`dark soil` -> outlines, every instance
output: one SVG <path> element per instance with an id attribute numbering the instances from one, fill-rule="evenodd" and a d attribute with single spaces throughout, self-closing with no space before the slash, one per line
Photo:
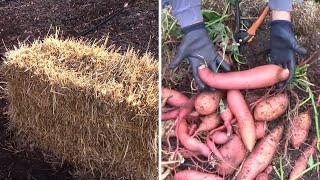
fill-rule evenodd
<path id="1" fill-rule="evenodd" d="M 43 38 L 49 34 L 54 34 L 57 26 L 60 30 L 61 37 L 79 37 L 80 33 L 95 26 L 101 22 L 110 14 L 123 6 L 128 0 L 110 0 L 108 1 L 102 0 L 11 0 L 0 0 L 0 59 L 3 58 L 4 53 L 9 50 L 18 45 L 18 42 L 31 42 L 39 38 Z M 117 47 L 121 47 L 119 51 L 126 52 L 127 48 L 132 47 L 140 52 L 140 54 L 149 51 L 156 57 L 158 53 L 158 0 L 148 0 L 146 1 L 138 0 L 123 12 L 100 27 L 93 32 L 79 38 L 94 40 L 99 40 L 109 35 L 109 45 L 113 44 Z M 0 179 L 73 179 L 73 167 L 69 164 L 65 163 L 61 165 L 55 166 L 47 162 L 44 156 L 49 152 L 44 152 L 40 149 L 27 147 L 22 148 L 15 136 L 14 132 L 8 131 L 5 124 L 9 121 L 3 113 L 7 105 L 4 99 L 1 99 L 0 106 Z"/>

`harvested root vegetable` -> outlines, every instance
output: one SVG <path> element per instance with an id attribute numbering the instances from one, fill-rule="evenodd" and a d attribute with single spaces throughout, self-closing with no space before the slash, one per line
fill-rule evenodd
<path id="1" fill-rule="evenodd" d="M 176 107 L 180 107 L 184 105 L 188 100 L 188 97 L 177 91 L 172 89 L 166 88 L 162 88 L 162 98 L 160 99 L 165 100 L 166 98 L 166 103 L 172 106 Z"/>
<path id="2" fill-rule="evenodd" d="M 248 70 L 242 71 L 222 73 L 218 73 L 212 72 L 208 67 L 207 69 L 204 65 L 199 67 L 198 72 L 200 78 L 204 83 L 213 88 L 220 89 L 228 89 L 226 90 L 235 89 L 239 90 L 244 89 L 254 89 L 268 87 L 287 79 L 289 75 L 289 69 L 283 69 L 277 65 L 270 64 L 256 67 Z"/>
<path id="3" fill-rule="evenodd" d="M 217 144 L 225 144 L 228 140 L 229 138 L 226 133 L 221 131 L 216 131 L 218 132 L 213 133 L 211 137 L 214 141 L 216 145 Z"/>
<path id="4" fill-rule="evenodd" d="M 224 126 L 225 124 L 227 130 L 227 134 L 229 137 L 232 133 L 232 131 L 231 120 L 233 119 L 233 115 L 229 107 L 228 108 L 228 104 L 222 112 L 220 112 L 220 116 L 223 121 L 224 121 Z"/>
<path id="5" fill-rule="evenodd" d="M 216 144 L 224 144 L 228 141 L 229 137 L 226 133 L 219 131 L 217 131 L 210 136 L 210 134 L 207 136 L 206 141 L 206 142 L 208 146 L 216 157 L 220 160 L 223 160 L 223 158 L 219 150 L 217 149 Z"/>
<path id="6" fill-rule="evenodd" d="M 195 138 L 193 138 L 189 135 L 189 131 L 187 123 L 185 119 L 181 119 L 180 123 L 178 124 L 176 128 L 177 128 L 176 132 L 177 132 L 178 139 L 185 148 L 190 151 L 197 153 L 197 152 L 206 157 L 210 156 L 211 152 L 211 151 L 206 144 L 203 143 Z"/>
<path id="7" fill-rule="evenodd" d="M 295 163 L 295 164 L 290 174 L 289 179 L 289 180 L 293 180 L 299 178 L 302 172 L 307 168 L 307 164 L 309 157 L 313 155 L 315 151 L 315 147 L 318 139 L 314 138 L 311 145 L 308 147 L 306 149 L 303 153 Z"/>
<path id="8" fill-rule="evenodd" d="M 284 94 L 278 94 L 278 95 L 268 98 L 258 103 L 254 109 L 254 116 L 255 120 L 260 121 L 271 121 L 276 119 L 285 113 L 286 109 L 287 109 L 289 104 L 289 100 L 287 96 Z"/>
<path id="9" fill-rule="evenodd" d="M 193 170 L 184 170 L 175 174 L 173 179 L 176 180 L 224 180 L 220 176 L 213 174 L 206 173 Z"/>
<path id="10" fill-rule="evenodd" d="M 178 109 L 177 109 L 167 112 L 161 114 L 161 120 L 164 121 L 170 120 L 174 120 L 178 117 L 180 110 Z"/>
<path id="11" fill-rule="evenodd" d="M 179 119 L 184 119 L 191 114 L 192 111 L 194 107 L 195 97 L 194 95 L 193 97 L 192 97 L 186 101 L 186 102 L 180 110 L 178 116 Z"/>
<path id="12" fill-rule="evenodd" d="M 199 118 L 199 113 L 195 111 L 191 112 L 188 116 L 187 119 L 193 121 Z"/>
<path id="13" fill-rule="evenodd" d="M 220 117 L 215 113 L 208 115 L 200 118 L 202 122 L 201 123 L 195 133 L 196 134 L 203 131 L 209 131 L 217 127 L 218 127 L 221 122 Z"/>
<path id="14" fill-rule="evenodd" d="M 255 122 L 256 132 L 256 138 L 259 139 L 265 136 L 266 131 L 267 127 L 265 122 Z"/>
<path id="15" fill-rule="evenodd" d="M 229 90 L 227 93 L 227 100 L 230 110 L 237 120 L 238 124 L 239 132 L 241 136 L 243 142 L 248 150 L 251 152 L 256 142 L 256 134 L 255 129 L 254 120 L 246 102 L 242 94 L 239 90 Z"/>
<path id="16" fill-rule="evenodd" d="M 259 174 L 255 179 L 256 180 L 269 180 L 269 175 L 272 171 L 272 166 L 271 165 L 267 167 L 265 171 Z"/>
<path id="17" fill-rule="evenodd" d="M 310 111 L 306 111 L 301 113 L 297 116 L 293 118 L 292 123 L 290 127 L 289 132 L 290 141 L 292 145 L 295 149 L 299 149 L 299 148 L 303 142 L 307 139 L 310 127 L 311 127 L 311 120 Z"/>
<path id="18" fill-rule="evenodd" d="M 197 95 L 195 102 L 195 108 L 197 112 L 203 115 L 207 115 L 211 114 L 217 110 L 221 97 L 222 99 L 222 94 L 220 91 L 216 91 L 214 92 L 202 92 Z"/>
<path id="19" fill-rule="evenodd" d="M 246 149 L 244 145 L 239 136 L 233 134 L 233 135 L 230 136 L 230 140 L 219 149 L 220 152 L 223 158 L 223 160 L 218 163 L 216 167 L 217 173 L 223 176 L 229 175 L 233 173 L 238 167 L 241 163 L 245 157 L 246 153 Z"/>
<path id="20" fill-rule="evenodd" d="M 250 180 L 254 179 L 257 175 L 264 171 L 272 161 L 272 159 L 275 153 L 282 135 L 283 131 L 283 127 L 284 126 L 280 125 L 276 127 L 267 135 L 267 136 L 260 140 L 260 141 L 246 159 L 243 164 L 242 168 L 238 174 L 236 178 L 238 180 Z"/>

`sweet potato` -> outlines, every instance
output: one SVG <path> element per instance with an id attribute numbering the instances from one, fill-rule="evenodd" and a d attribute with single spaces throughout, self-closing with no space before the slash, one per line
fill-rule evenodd
<path id="1" fill-rule="evenodd" d="M 191 114 L 194 107 L 195 98 L 197 97 L 194 96 L 192 97 L 186 101 L 184 105 L 180 108 L 180 113 L 179 111 L 178 118 L 180 119 L 184 119 Z"/>
<path id="2" fill-rule="evenodd" d="M 202 92 L 197 95 L 195 102 L 195 108 L 197 112 L 203 115 L 208 115 L 216 111 L 217 108 L 219 104 L 222 94 L 220 91 L 216 91 L 214 92 Z"/>
<path id="3" fill-rule="evenodd" d="M 265 65 L 253 68 L 248 70 L 242 71 L 222 73 L 216 73 L 211 71 L 203 65 L 199 67 L 198 72 L 199 76 L 205 84 L 213 88 L 220 89 L 227 89 L 225 90 L 236 89 L 240 90 L 243 89 L 254 89 L 268 87 L 287 79 L 289 75 L 289 69 L 282 69 L 279 65 L 268 64 L 270 65 Z"/>
<path id="4" fill-rule="evenodd" d="M 180 111 L 179 109 L 177 109 L 167 112 L 161 114 L 161 120 L 164 121 L 171 120 L 175 120 L 177 118 Z"/>
<path id="5" fill-rule="evenodd" d="M 239 90 L 228 90 L 227 95 L 227 100 L 230 110 L 237 120 L 239 128 L 239 132 L 241 136 L 243 142 L 248 150 L 251 152 L 256 142 L 256 134 L 255 129 L 254 120 L 245 100 L 242 94 Z"/>
<path id="6" fill-rule="evenodd" d="M 214 133 L 211 135 L 209 133 L 206 139 L 206 142 L 208 146 L 216 157 L 220 160 L 224 160 L 223 159 L 222 155 L 218 149 L 217 150 L 216 144 L 224 144 L 228 141 L 229 137 L 226 133 L 221 131 L 218 131 Z"/>
<path id="7" fill-rule="evenodd" d="M 278 94 L 278 95 L 268 98 L 258 103 L 254 109 L 254 116 L 255 120 L 260 121 L 271 121 L 276 119 L 285 113 L 286 109 L 287 109 L 289 104 L 289 100 L 287 96 L 284 94 Z"/>
<path id="8" fill-rule="evenodd" d="M 265 136 L 265 134 L 267 127 L 265 122 L 255 122 L 256 132 L 256 138 L 259 139 Z"/>
<path id="9" fill-rule="evenodd" d="M 269 180 L 269 175 L 272 171 L 272 166 L 270 165 L 264 170 L 265 171 L 261 173 L 254 179 L 257 180 Z"/>
<path id="10" fill-rule="evenodd" d="M 299 178 L 299 175 L 307 168 L 307 164 L 309 157 L 313 155 L 315 151 L 315 147 L 318 139 L 314 138 L 311 145 L 307 148 L 305 150 L 301 156 L 298 159 L 295 163 L 295 164 L 290 174 L 289 179 L 289 180 L 293 180 Z"/>
<path id="11" fill-rule="evenodd" d="M 198 152 L 202 155 L 206 157 L 210 156 L 211 152 L 211 151 L 206 144 L 203 143 L 195 138 L 192 138 L 188 133 L 189 131 L 187 123 L 185 119 L 182 119 L 177 127 L 177 132 L 178 138 L 181 143 L 186 149 L 191 151 L 194 152 Z"/>
<path id="12" fill-rule="evenodd" d="M 242 168 L 238 174 L 236 178 L 238 180 L 251 180 L 255 178 L 258 174 L 264 171 L 271 162 L 274 155 L 278 146 L 280 140 L 282 136 L 283 130 L 283 125 L 278 125 L 280 126 L 275 127 L 267 136 L 260 140 L 253 150 L 246 159 L 243 164 Z"/>
<path id="13" fill-rule="evenodd" d="M 298 149 L 305 140 L 307 139 L 310 127 L 311 127 L 311 120 L 310 111 L 306 111 L 301 113 L 297 116 L 293 118 L 292 123 L 290 127 L 289 132 L 290 141 L 293 147 L 293 148 Z"/>
<path id="14" fill-rule="evenodd" d="M 244 145 L 239 136 L 238 136 L 234 134 L 230 136 L 230 140 L 220 148 L 219 149 L 220 152 L 223 158 L 223 161 L 219 162 L 216 167 L 217 173 L 224 176 L 231 174 L 236 170 L 241 163 L 245 157 L 246 153 L 246 149 Z"/>
<path id="15" fill-rule="evenodd" d="M 175 174 L 173 179 L 176 180 L 224 180 L 220 176 L 213 174 L 206 173 L 193 170 L 184 170 Z"/>
<path id="16" fill-rule="evenodd" d="M 227 104 L 224 110 L 220 112 L 220 116 L 223 121 L 224 121 L 224 126 L 225 124 L 227 130 L 227 134 L 229 137 L 232 133 L 232 131 L 231 120 L 233 119 L 233 115 L 228 105 Z"/>
<path id="17" fill-rule="evenodd" d="M 188 100 L 188 97 L 187 97 L 181 93 L 172 89 L 166 88 L 162 88 L 162 100 L 167 99 L 166 103 L 172 106 L 176 107 L 180 107 L 184 105 Z"/>
<path id="18" fill-rule="evenodd" d="M 208 115 L 200 118 L 202 122 L 201 123 L 195 133 L 196 134 L 203 131 L 209 131 L 217 127 L 218 127 L 221 122 L 220 117 L 215 113 Z"/>
<path id="19" fill-rule="evenodd" d="M 221 131 L 218 131 L 214 133 L 211 137 L 213 139 L 216 145 L 217 144 L 223 144 L 227 142 L 229 138 L 226 133 Z"/>

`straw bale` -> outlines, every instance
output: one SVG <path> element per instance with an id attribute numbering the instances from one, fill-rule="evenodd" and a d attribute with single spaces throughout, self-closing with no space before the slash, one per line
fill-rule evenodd
<path id="1" fill-rule="evenodd" d="M 157 165 L 158 93 L 158 63 L 149 53 L 139 57 L 131 48 L 124 54 L 119 54 L 116 49 L 82 41 L 69 39 L 61 40 L 56 36 L 51 36 L 41 41 L 39 40 L 29 45 L 23 44 L 6 54 L 7 59 L 1 69 L 8 84 L 7 97 L 10 103 L 8 113 L 10 117 L 10 128 L 16 130 L 18 136 L 28 141 L 33 142 L 39 147 L 51 152 L 83 169 L 90 172 L 95 177 L 102 177 L 115 176 L 119 178 L 124 177 L 132 179 L 157 179 Z"/>

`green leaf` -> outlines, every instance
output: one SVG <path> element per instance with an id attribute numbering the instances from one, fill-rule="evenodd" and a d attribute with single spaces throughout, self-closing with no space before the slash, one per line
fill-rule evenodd
<path id="1" fill-rule="evenodd" d="M 203 11 L 202 9 L 202 14 L 205 20 L 208 21 L 214 21 L 220 18 L 221 17 L 214 12 L 214 11 L 206 9 L 204 9 Z"/>

